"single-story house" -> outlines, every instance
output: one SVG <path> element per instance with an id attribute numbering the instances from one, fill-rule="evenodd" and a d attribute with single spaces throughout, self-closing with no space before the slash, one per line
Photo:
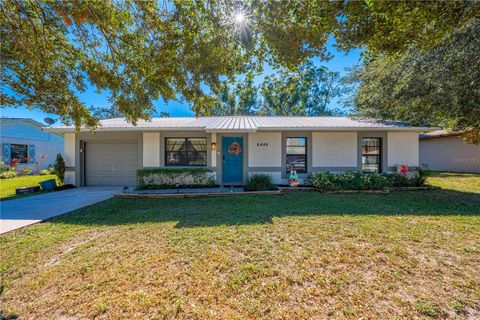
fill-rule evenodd
<path id="1" fill-rule="evenodd" d="M 344 117 L 271 117 L 249 116 L 223 116 L 219 117 L 175 118 L 154 118 L 149 121 L 138 121 L 136 126 L 120 118 L 103 120 L 100 127 L 93 132 L 86 128 L 76 131 L 74 127 L 64 126 L 52 127 L 52 131 L 65 134 L 65 158 L 68 168 L 66 176 L 67 182 L 82 186 L 111 185 L 136 185 L 136 170 L 140 168 L 180 168 L 201 167 L 210 168 L 215 174 L 216 183 L 223 185 L 242 184 L 252 175 L 259 173 L 270 174 L 276 184 L 287 184 L 289 172 L 293 168 L 298 172 L 300 180 L 305 179 L 311 173 L 321 171 L 338 172 L 356 170 L 372 172 L 396 171 L 398 165 L 419 166 L 419 133 L 430 128 L 407 126 L 403 124 L 351 119 Z"/>
<path id="2" fill-rule="evenodd" d="M 2 151 L 0 155 L 0 161 L 9 164 L 12 159 L 18 159 L 19 167 L 28 167 L 33 170 L 41 170 L 46 168 L 50 165 L 54 164 L 57 153 L 63 154 L 64 146 L 63 135 L 53 132 L 46 132 L 42 130 L 45 127 L 40 123 L 32 119 L 26 118 L 0 118 L 0 143 L 2 147 Z"/>
<path id="3" fill-rule="evenodd" d="M 429 169 L 437 171 L 467 172 L 472 173 L 480 173 L 480 145 L 464 143 L 460 133 L 451 133 L 445 130 L 437 130 L 420 135 L 420 163 L 427 165 Z"/>

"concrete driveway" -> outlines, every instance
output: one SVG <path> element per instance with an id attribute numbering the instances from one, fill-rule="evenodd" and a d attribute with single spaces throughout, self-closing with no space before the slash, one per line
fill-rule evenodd
<path id="1" fill-rule="evenodd" d="M 123 192 L 121 187 L 84 187 L 79 188 L 43 194 L 22 198 L 9 200 L 0 202 L 0 234 L 32 224 L 59 215 L 111 198 L 114 194 Z"/>

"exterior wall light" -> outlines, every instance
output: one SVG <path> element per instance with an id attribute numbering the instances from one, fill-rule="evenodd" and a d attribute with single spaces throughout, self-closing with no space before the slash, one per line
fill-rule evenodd
<path id="1" fill-rule="evenodd" d="M 217 147 L 216 143 L 214 142 L 212 142 L 211 145 L 211 150 L 215 151 Z"/>

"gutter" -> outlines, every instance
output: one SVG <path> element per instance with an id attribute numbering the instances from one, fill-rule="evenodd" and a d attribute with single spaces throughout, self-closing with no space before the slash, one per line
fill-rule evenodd
<path id="1" fill-rule="evenodd" d="M 207 129 L 199 127 L 172 127 L 168 128 L 162 127 L 163 128 L 155 127 L 99 127 L 94 130 L 90 128 L 81 128 L 80 132 L 93 132 L 97 131 L 114 132 L 124 132 L 128 131 L 133 132 L 144 132 L 153 131 L 158 132 L 181 131 L 204 131 L 208 133 L 250 133 L 261 132 L 284 131 L 354 131 L 395 131 L 414 132 L 431 131 L 438 130 L 438 127 L 275 127 L 252 129 Z M 55 133 L 75 133 L 79 132 L 74 128 L 68 127 L 52 127 L 50 128 L 43 128 L 42 131 L 49 131 Z"/>

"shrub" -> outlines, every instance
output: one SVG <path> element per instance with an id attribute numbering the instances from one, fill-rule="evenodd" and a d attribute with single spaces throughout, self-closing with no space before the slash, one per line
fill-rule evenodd
<path id="1" fill-rule="evenodd" d="M 29 168 L 22 168 L 24 169 L 20 169 L 22 170 L 20 171 L 22 175 L 28 175 L 32 173 L 32 170 Z"/>
<path id="2" fill-rule="evenodd" d="M 8 179 L 13 178 L 17 176 L 17 172 L 15 172 L 15 168 L 12 166 L 8 164 L 6 164 L 2 161 L 1 163 L 0 161 L 0 179 Z"/>
<path id="3" fill-rule="evenodd" d="M 389 182 L 389 186 L 394 187 L 417 187 L 424 186 L 427 178 L 429 174 L 429 170 L 419 167 L 421 168 L 411 168 L 407 174 L 396 173 L 392 173 L 386 174 L 386 176 Z"/>
<path id="4" fill-rule="evenodd" d="M 17 172 L 16 172 L 13 170 L 7 170 L 0 172 L 0 179 L 9 179 L 17 177 Z"/>
<path id="5" fill-rule="evenodd" d="M 388 187 L 413 187 L 424 186 L 428 174 L 428 170 L 416 168 L 411 170 L 408 174 L 393 173 L 383 174 L 371 173 L 353 172 L 349 172 L 334 174 L 327 172 L 320 172 L 310 175 L 309 179 L 309 183 L 318 189 L 323 191 L 340 190 L 379 190 Z"/>
<path id="6" fill-rule="evenodd" d="M 247 183 L 244 188 L 247 191 L 264 191 L 276 189 L 276 187 L 273 183 L 270 175 L 264 174 L 255 174 L 250 177 Z"/>
<path id="7" fill-rule="evenodd" d="M 323 191 L 340 190 L 377 190 L 385 188 L 388 184 L 388 179 L 380 174 L 372 173 L 352 172 L 348 172 L 336 174 L 333 174 L 329 172 L 320 172 L 312 174 L 309 178 L 309 183 L 318 189 Z"/>
<path id="8" fill-rule="evenodd" d="M 66 165 L 64 160 L 61 154 L 57 154 L 56 158 L 55 167 L 55 173 L 60 181 L 61 185 L 65 184 L 64 183 L 65 177 Z"/>
<path id="9" fill-rule="evenodd" d="M 176 187 L 176 186 L 183 187 L 210 187 L 215 185 L 215 172 L 206 168 L 157 168 L 153 169 L 141 169 L 137 170 L 138 189 L 156 189 Z"/>

